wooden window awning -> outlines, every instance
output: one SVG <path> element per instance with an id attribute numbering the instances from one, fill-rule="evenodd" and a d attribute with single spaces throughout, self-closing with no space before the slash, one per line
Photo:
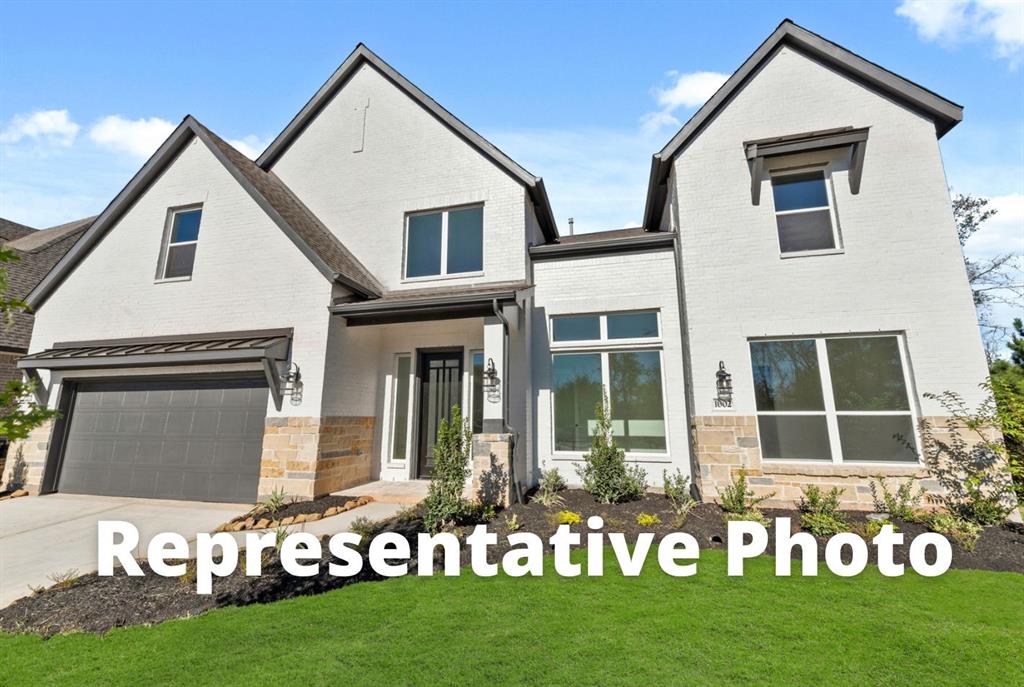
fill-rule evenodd
<path id="1" fill-rule="evenodd" d="M 766 158 L 823 150 L 849 147 L 851 151 L 850 165 L 848 175 L 851 193 L 858 194 L 859 192 L 869 128 L 848 127 L 839 128 L 747 141 L 743 143 L 746 157 L 750 163 L 751 181 L 751 200 L 754 205 L 759 205 L 761 182 Z"/>

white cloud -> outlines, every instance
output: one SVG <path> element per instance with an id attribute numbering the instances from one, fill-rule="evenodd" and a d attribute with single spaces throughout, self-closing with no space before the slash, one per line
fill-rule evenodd
<path id="1" fill-rule="evenodd" d="M 703 71 L 699 72 L 687 73 L 670 72 L 669 76 L 675 79 L 675 83 L 667 88 L 656 90 L 657 102 L 667 111 L 673 111 L 679 107 L 690 108 L 696 108 L 704 104 L 722 85 L 728 78 L 727 74 L 716 72 Z"/>
<path id="2" fill-rule="evenodd" d="M 80 129 L 79 125 L 70 119 L 68 109 L 60 110 L 43 110 L 30 113 L 16 115 L 0 135 L 0 143 L 14 144 L 26 138 L 66 147 L 71 146 L 74 142 Z"/>
<path id="3" fill-rule="evenodd" d="M 90 129 L 89 138 L 98 145 L 141 158 L 149 157 L 164 141 L 174 129 L 176 125 L 157 117 L 146 119 L 130 120 L 117 115 L 109 115 L 100 120 Z"/>
<path id="4" fill-rule="evenodd" d="M 950 46 L 969 41 L 987 41 L 992 43 L 995 55 L 1010 62 L 1011 67 L 1016 68 L 1024 58 L 1024 4 L 1018 0 L 904 0 L 896 10 L 897 14 L 911 20 L 922 39 Z"/>
<path id="5" fill-rule="evenodd" d="M 728 78 L 727 74 L 709 71 L 682 73 L 672 70 L 666 74 L 670 82 L 665 86 L 657 87 L 652 91 L 660 110 L 645 113 L 640 120 L 641 131 L 647 136 L 654 137 L 667 128 L 677 128 L 682 123 L 675 113 L 678 109 L 691 110 L 700 107 L 717 91 Z"/>
<path id="6" fill-rule="evenodd" d="M 230 145 L 249 158 L 255 160 L 263 151 L 268 145 L 267 141 L 261 139 L 254 135 L 248 135 L 241 139 L 232 139 L 227 141 Z"/>
<path id="7" fill-rule="evenodd" d="M 982 226 L 966 243 L 965 252 L 968 256 L 977 259 L 982 259 L 1008 253 L 1024 255 L 1024 194 L 1016 193 L 1000 196 L 989 197 L 989 208 L 996 210 L 996 214 L 987 220 Z"/>

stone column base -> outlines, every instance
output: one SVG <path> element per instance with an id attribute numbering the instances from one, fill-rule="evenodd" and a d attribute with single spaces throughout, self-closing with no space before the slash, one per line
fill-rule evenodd
<path id="1" fill-rule="evenodd" d="M 329 416 L 325 417 L 268 417 L 266 421 L 258 492 L 261 499 L 278 490 L 283 490 L 286 495 L 301 499 L 310 499 L 370 481 L 374 417 L 353 417 Z"/>
<path id="2" fill-rule="evenodd" d="M 13 443 L 9 446 L 0 484 L 4 490 L 24 489 L 33 494 L 39 494 L 47 457 L 54 421 L 49 420 L 33 430 L 26 439 Z"/>
<path id="3" fill-rule="evenodd" d="M 513 434 L 475 434 L 472 441 L 472 473 L 466 497 L 482 503 L 505 507 L 511 503 L 511 463 L 513 455 L 512 449 Z"/>

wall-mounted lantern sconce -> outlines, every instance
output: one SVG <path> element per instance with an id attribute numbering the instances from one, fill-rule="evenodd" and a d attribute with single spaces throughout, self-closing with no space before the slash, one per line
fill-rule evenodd
<path id="1" fill-rule="evenodd" d="M 731 374 L 727 372 L 724 365 L 724 361 L 720 361 L 718 370 L 716 373 L 716 396 L 714 400 L 714 408 L 732 408 L 733 387 Z"/>
<path id="2" fill-rule="evenodd" d="M 302 404 L 303 392 L 303 386 L 301 372 L 297 364 L 291 363 L 286 374 L 282 377 L 282 396 L 288 396 L 290 400 L 291 405 L 296 406 Z"/>
<path id="3" fill-rule="evenodd" d="M 496 402 L 500 399 L 500 381 L 493 358 L 488 358 L 482 374 L 482 385 L 489 401 Z"/>

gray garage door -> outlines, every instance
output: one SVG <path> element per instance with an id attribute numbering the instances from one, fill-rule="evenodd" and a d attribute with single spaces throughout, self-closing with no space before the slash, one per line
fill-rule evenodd
<path id="1" fill-rule="evenodd" d="M 62 492 L 224 502 L 252 502 L 256 500 L 268 390 L 263 380 L 234 380 L 86 383 L 78 384 L 71 415 L 57 489 Z"/>

